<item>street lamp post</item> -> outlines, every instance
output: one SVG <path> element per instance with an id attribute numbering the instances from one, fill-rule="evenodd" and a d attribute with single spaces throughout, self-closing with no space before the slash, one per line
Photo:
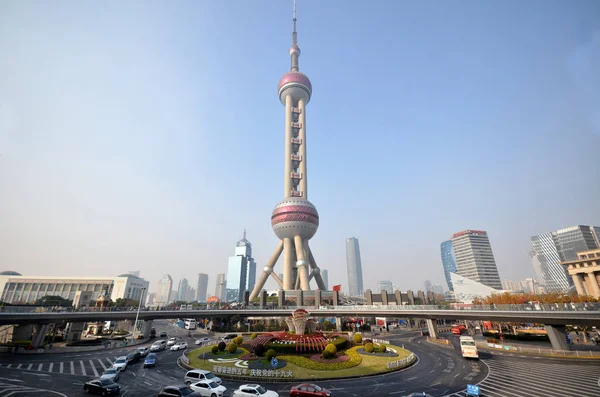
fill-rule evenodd
<path id="1" fill-rule="evenodd" d="M 144 293 L 146 289 L 144 286 L 143 288 L 141 288 L 140 298 L 138 308 L 134 325 L 132 333 L 132 337 L 131 342 L 133 345 L 134 341 L 135 333 L 137 326 L 137 324 L 141 307 L 141 304 L 143 299 Z"/>

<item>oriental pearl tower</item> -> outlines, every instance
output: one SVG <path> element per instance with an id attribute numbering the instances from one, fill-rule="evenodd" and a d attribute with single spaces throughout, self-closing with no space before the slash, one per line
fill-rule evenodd
<path id="1" fill-rule="evenodd" d="M 306 117 L 306 106 L 310 100 L 312 92 L 312 86 L 308 77 L 299 71 L 300 48 L 297 44 L 296 20 L 296 6 L 294 0 L 292 44 L 289 51 L 291 58 L 291 69 L 278 82 L 278 95 L 281 102 L 285 107 L 285 147 L 284 170 L 284 199 L 276 205 L 271 217 L 271 222 L 275 235 L 281 240 L 265 267 L 250 296 L 251 300 L 258 296 L 269 276 L 273 277 L 282 290 L 310 290 L 310 281 L 314 278 L 320 290 L 326 289 L 308 242 L 316 233 L 319 223 L 319 216 L 315 206 L 308 201 L 307 178 Z M 274 267 L 283 251 L 283 280 L 273 271 Z"/>

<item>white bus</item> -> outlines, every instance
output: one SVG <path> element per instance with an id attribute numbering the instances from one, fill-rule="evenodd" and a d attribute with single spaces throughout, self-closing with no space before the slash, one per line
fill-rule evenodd
<path id="1" fill-rule="evenodd" d="M 195 330 L 197 326 L 196 320 L 188 318 L 189 319 L 184 319 L 184 328 L 190 330 Z"/>
<path id="2" fill-rule="evenodd" d="M 478 352 L 475 341 L 474 341 L 473 337 L 469 336 L 460 336 L 460 345 L 462 356 L 466 358 L 479 358 Z"/>

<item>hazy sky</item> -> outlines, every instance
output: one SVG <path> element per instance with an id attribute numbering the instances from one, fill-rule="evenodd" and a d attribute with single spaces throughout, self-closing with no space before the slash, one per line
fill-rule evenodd
<path id="1" fill-rule="evenodd" d="M 139 269 L 154 290 L 162 274 L 171 273 L 175 284 L 185 275 L 194 285 L 197 272 L 209 273 L 209 292 L 213 294 L 216 273 L 223 272 L 245 227 L 260 270 L 278 243 L 270 227 L 271 210 L 283 198 L 284 110 L 277 97 L 277 81 L 289 68 L 292 0 L 214 1 L 40 1 L 4 0 L 0 2 L 0 270 L 17 270 L 25 275 L 108 276 Z M 298 0 L 300 69 L 310 77 L 315 91 L 307 110 L 309 198 L 320 211 L 321 227 L 311 242 L 318 265 L 329 270 L 329 285 L 341 283 L 346 291 L 345 237 L 356 236 L 360 242 L 365 287 L 375 288 L 378 279 L 391 279 L 400 289 L 422 288 L 425 278 L 445 285 L 438 246 L 453 233 L 467 228 L 488 230 L 501 279 L 520 279 L 534 275 L 528 255 L 530 236 L 577 224 L 600 224 L 600 1 L 345 1 Z"/>

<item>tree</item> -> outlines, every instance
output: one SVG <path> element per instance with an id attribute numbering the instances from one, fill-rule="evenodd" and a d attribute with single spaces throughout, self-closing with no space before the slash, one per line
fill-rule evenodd
<path id="1" fill-rule="evenodd" d="M 139 305 L 139 301 L 134 300 L 125 298 L 126 299 L 121 298 L 117 298 L 113 305 L 116 307 L 136 307 Z"/>
<path id="2" fill-rule="evenodd" d="M 41 306 L 71 306 L 73 305 L 73 301 L 60 297 L 62 296 L 47 295 L 37 299 L 34 303 L 34 305 Z"/>

